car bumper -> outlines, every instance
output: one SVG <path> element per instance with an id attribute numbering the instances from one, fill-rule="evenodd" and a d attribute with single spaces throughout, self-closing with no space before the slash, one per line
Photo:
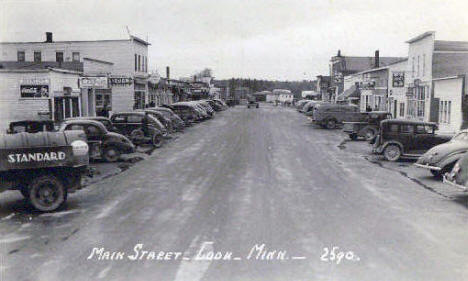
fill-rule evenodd
<path id="1" fill-rule="evenodd" d="M 429 170 L 440 171 L 442 168 L 435 166 L 428 165 L 426 164 L 422 164 L 416 163 L 413 165 L 419 168 L 427 169 Z"/>
<path id="2" fill-rule="evenodd" d="M 456 183 L 448 179 L 447 176 L 444 175 L 443 178 L 443 182 L 451 186 L 463 191 L 467 191 L 468 189 L 467 187 Z"/>

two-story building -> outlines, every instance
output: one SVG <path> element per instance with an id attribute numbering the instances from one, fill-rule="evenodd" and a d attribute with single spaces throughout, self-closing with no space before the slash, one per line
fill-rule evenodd
<path id="1" fill-rule="evenodd" d="M 428 31 L 407 41 L 409 45 L 407 68 L 408 74 L 406 80 L 408 86 L 406 95 L 407 97 L 407 118 L 436 122 L 439 124 L 439 130 L 443 132 L 455 132 L 467 126 L 465 124 L 468 120 L 468 109 L 466 95 L 466 83 L 465 78 L 468 73 L 468 42 L 436 40 L 434 31 Z"/>
<path id="2" fill-rule="evenodd" d="M 109 40 L 83 41 L 53 41 L 52 33 L 47 32 L 45 42 L 0 42 L 0 62 L 7 63 L 15 62 L 35 64 L 45 62 L 55 62 L 59 64 L 59 68 L 68 63 L 78 62 L 83 62 L 84 58 L 91 58 L 105 62 L 112 63 L 112 72 L 109 76 L 110 85 L 112 86 L 112 94 L 109 96 L 112 110 L 115 111 L 125 111 L 135 108 L 143 108 L 147 100 L 148 91 L 147 87 L 148 69 L 148 49 L 149 43 L 137 37 L 131 35 L 129 39 Z M 106 89 L 98 89 L 103 91 L 97 91 L 98 97 L 100 92 L 106 94 Z M 99 100 L 95 102 L 99 105 Z"/>
<path id="3" fill-rule="evenodd" d="M 344 77 L 367 70 L 381 67 L 389 65 L 402 60 L 405 58 L 399 57 L 380 57 L 379 50 L 375 51 L 375 57 L 342 56 L 340 50 L 339 50 L 336 56 L 332 57 L 329 64 L 331 84 L 329 90 L 330 96 L 326 97 L 325 100 L 336 101 L 338 96 L 346 90 L 347 90 L 344 86 Z"/>

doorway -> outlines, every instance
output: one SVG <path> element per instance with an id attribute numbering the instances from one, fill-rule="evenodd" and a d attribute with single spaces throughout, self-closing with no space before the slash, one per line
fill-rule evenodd
<path id="1" fill-rule="evenodd" d="M 79 104 L 79 100 L 78 97 L 55 97 L 54 100 L 54 120 L 57 121 L 63 121 L 65 118 L 76 117 L 80 116 Z"/>

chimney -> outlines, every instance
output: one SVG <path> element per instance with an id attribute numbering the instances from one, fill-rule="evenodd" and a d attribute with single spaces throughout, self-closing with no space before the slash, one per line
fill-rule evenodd
<path id="1" fill-rule="evenodd" d="M 44 42 L 48 43 L 52 43 L 53 41 L 53 33 L 51 32 L 46 32 L 46 41 Z"/>
<path id="2" fill-rule="evenodd" d="M 341 57 L 341 50 L 338 50 L 337 55 L 339 57 Z"/>
<path id="3" fill-rule="evenodd" d="M 169 66 L 166 66 L 166 77 L 169 81 L 170 77 L 170 70 Z"/>
<path id="4" fill-rule="evenodd" d="M 378 68 L 380 65 L 380 63 L 379 50 L 376 50 L 375 53 L 375 68 Z"/>

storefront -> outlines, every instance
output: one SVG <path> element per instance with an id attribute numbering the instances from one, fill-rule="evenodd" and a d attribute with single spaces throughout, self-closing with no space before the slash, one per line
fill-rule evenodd
<path id="1" fill-rule="evenodd" d="M 104 116 L 107 114 L 103 114 L 103 110 L 112 111 L 112 92 L 109 84 L 109 80 L 107 76 L 84 76 L 79 78 L 79 84 L 81 91 L 81 95 L 82 105 L 81 107 L 83 116 L 95 116 L 99 115 Z"/>
<path id="2" fill-rule="evenodd" d="M 80 103 L 80 91 L 78 85 L 79 72 L 51 68 L 49 69 L 23 70 L 19 69 L 4 69 L 0 70 L 0 101 L 0 131 L 4 131 L 8 125 L 9 122 L 28 119 L 34 120 L 45 119 L 52 119 L 58 121 L 68 117 L 77 116 L 81 116 Z"/>

